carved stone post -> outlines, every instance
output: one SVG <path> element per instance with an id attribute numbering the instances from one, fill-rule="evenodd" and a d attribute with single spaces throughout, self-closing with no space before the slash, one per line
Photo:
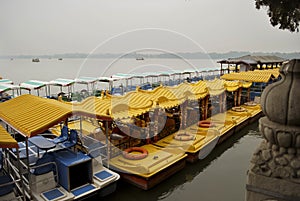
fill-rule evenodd
<path id="1" fill-rule="evenodd" d="M 268 86 L 263 92 L 261 99 L 261 104 L 263 112 L 266 116 L 259 120 L 259 129 L 265 139 L 263 141 L 253 155 L 250 168 L 248 172 L 247 193 L 246 197 L 248 201 L 266 200 L 270 199 L 275 200 L 300 200 L 300 60 L 293 60 L 283 65 L 280 70 L 283 79 L 280 81 Z"/>

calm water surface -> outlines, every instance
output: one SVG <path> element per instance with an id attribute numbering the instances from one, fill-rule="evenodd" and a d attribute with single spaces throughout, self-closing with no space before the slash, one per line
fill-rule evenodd
<path id="1" fill-rule="evenodd" d="M 257 134 L 249 133 L 249 131 L 258 131 L 258 123 L 253 123 L 242 130 L 215 148 L 207 158 L 192 164 L 187 163 L 185 168 L 152 189 L 145 191 L 137 188 L 125 182 L 120 181 L 118 184 L 117 190 L 112 194 L 103 198 L 92 197 L 90 201 L 94 200 L 125 201 L 152 201 L 156 200 L 169 201 L 181 201 L 185 200 L 190 201 L 241 201 L 245 200 L 247 173 L 250 164 L 250 160 L 254 151 L 262 140 L 261 136 Z"/>
<path id="2" fill-rule="evenodd" d="M 185 168 L 154 188 L 148 191 L 141 190 L 129 184 L 119 181 L 117 191 L 103 199 L 95 197 L 89 200 L 134 201 L 160 200 L 169 201 L 180 200 L 197 201 L 236 201 L 245 200 L 245 188 L 247 176 L 246 173 L 249 167 L 252 154 L 262 140 L 260 135 L 248 134 L 249 130 L 258 130 L 258 125 L 255 123 L 245 128 L 239 133 L 233 136 L 215 149 L 206 159 L 193 164 L 187 164 Z M 201 69 L 218 67 L 216 61 L 208 60 L 191 60 L 187 62 L 182 60 L 170 59 L 153 59 L 141 61 L 137 61 L 134 59 L 122 59 L 114 61 L 113 59 L 91 59 L 87 60 L 81 59 L 64 59 L 61 62 L 56 59 L 41 59 L 41 62 L 35 63 L 28 59 L 16 59 L 12 60 L 6 59 L 0 59 L 0 76 L 13 80 L 17 84 L 32 79 L 48 81 L 58 78 L 75 78 L 81 76 L 91 76 L 95 77 L 104 76 L 109 76 L 115 73 L 145 72 L 148 71 L 163 71 L 171 69 L 180 70 L 191 68 Z"/>
<path id="3" fill-rule="evenodd" d="M 66 78 L 73 79 L 77 77 L 84 76 L 100 77 L 103 76 L 110 76 L 116 73 L 130 73 L 151 72 L 173 70 L 198 69 L 199 71 L 219 68 L 219 64 L 216 63 L 216 60 L 200 59 L 187 60 L 179 59 L 147 59 L 140 61 L 133 58 L 107 59 L 79 59 L 63 59 L 63 60 L 42 58 L 39 62 L 32 62 L 31 59 L 0 59 L 0 75 L 1 77 L 13 80 L 16 84 L 33 79 L 44 81 L 49 81 L 58 78 Z"/>

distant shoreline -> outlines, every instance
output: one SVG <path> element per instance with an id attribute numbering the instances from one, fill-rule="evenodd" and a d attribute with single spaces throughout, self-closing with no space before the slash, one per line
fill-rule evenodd
<path id="1" fill-rule="evenodd" d="M 181 57 L 187 59 L 224 59 L 238 57 L 251 54 L 252 55 L 271 55 L 280 57 L 285 59 L 289 59 L 296 58 L 300 59 L 300 52 L 292 52 L 288 53 L 278 52 L 246 52 L 232 51 L 225 53 L 204 53 L 200 52 L 188 53 L 176 53 L 172 54 L 168 53 L 158 54 L 133 53 L 127 54 L 115 53 L 95 54 L 91 55 L 83 53 L 72 53 L 60 54 L 38 55 L 0 55 L 0 59 L 24 59 L 41 58 L 45 59 L 74 58 L 82 59 L 89 58 L 105 59 L 114 58 L 120 58 L 118 57 L 127 58 L 137 58 L 141 57 L 145 59 L 149 58 L 164 59 L 172 59 Z"/>

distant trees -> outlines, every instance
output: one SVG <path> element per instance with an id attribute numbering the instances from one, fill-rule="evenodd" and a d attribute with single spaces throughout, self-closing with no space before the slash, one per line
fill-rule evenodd
<path id="1" fill-rule="evenodd" d="M 255 0 L 256 4 L 256 8 L 259 9 L 262 7 L 268 7 L 268 15 L 270 18 L 270 22 L 272 26 L 276 26 L 279 25 L 279 29 L 287 29 L 291 31 L 291 32 L 295 32 L 295 31 L 299 32 L 300 10 L 300 0 Z"/>

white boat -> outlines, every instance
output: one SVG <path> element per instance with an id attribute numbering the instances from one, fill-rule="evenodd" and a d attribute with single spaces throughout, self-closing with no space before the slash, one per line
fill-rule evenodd
<path id="1" fill-rule="evenodd" d="M 120 176 L 103 165 L 106 160 L 105 154 L 108 153 L 107 146 L 96 140 L 87 136 L 83 136 L 80 130 L 69 129 L 67 126 L 62 126 L 59 137 L 47 132 L 51 127 L 61 122 L 67 122 L 68 118 L 72 116 L 72 107 L 58 101 L 30 95 L 23 95 L 1 104 L 0 113 L 0 119 L 5 123 L 7 130 L 2 129 L 2 133 L 9 137 L 13 143 L 12 147 L 6 147 L 2 148 L 6 162 L 5 168 L 8 172 L 15 171 L 13 179 L 19 183 L 16 187 L 19 196 L 27 200 L 41 200 L 45 201 L 56 200 L 60 201 L 71 200 L 77 200 L 96 195 L 104 195 L 114 192 Z M 0 142 L 8 138 L 1 135 Z M 12 136 L 18 139 L 17 145 Z M 8 186 L 11 181 L 6 181 Z M 25 113 L 27 118 L 23 118 Z M 17 117 L 13 115 L 17 113 Z"/>
<path id="2" fill-rule="evenodd" d="M 32 62 L 40 62 L 39 58 L 34 58 L 33 57 Z"/>
<path id="3" fill-rule="evenodd" d="M 21 86 L 20 93 L 21 95 L 22 93 L 22 89 L 24 89 L 31 94 L 33 94 L 39 96 L 48 96 L 47 85 L 48 82 L 37 80 L 30 80 L 20 83 L 20 88 Z"/>

